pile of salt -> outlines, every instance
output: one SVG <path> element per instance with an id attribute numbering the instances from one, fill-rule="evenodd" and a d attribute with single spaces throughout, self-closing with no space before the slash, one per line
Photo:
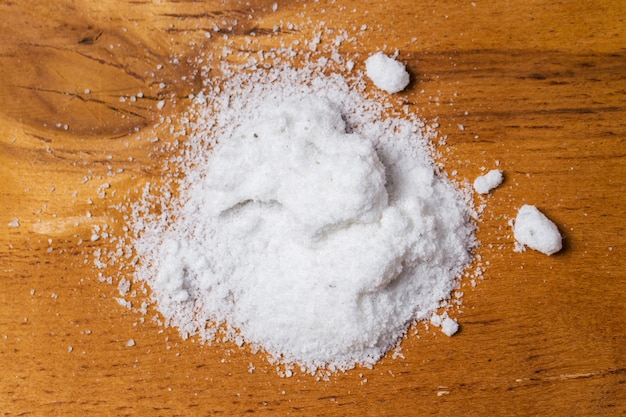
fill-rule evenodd
<path id="1" fill-rule="evenodd" d="M 312 373 L 319 367 L 348 370 L 358 364 L 373 364 L 402 338 L 413 321 L 429 318 L 457 285 L 456 279 L 470 261 L 475 240 L 466 197 L 435 170 L 419 120 L 382 119 L 383 104 L 365 98 L 339 75 L 326 76 L 316 71 L 285 68 L 233 76 L 224 87 L 198 98 L 181 180 L 179 186 L 181 206 L 174 206 L 163 215 L 137 219 L 135 248 L 142 264 L 136 276 L 150 285 L 156 305 L 169 324 L 178 327 L 184 337 L 197 333 L 207 340 L 214 340 L 221 325 L 226 338 L 264 349 L 274 361 L 296 363 Z M 443 332 L 453 335 L 456 323 L 450 319 L 444 323 Z"/>

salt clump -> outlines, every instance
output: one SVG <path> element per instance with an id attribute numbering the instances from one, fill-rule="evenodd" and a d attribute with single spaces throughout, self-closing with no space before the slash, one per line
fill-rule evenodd
<path id="1" fill-rule="evenodd" d="M 442 315 L 434 314 L 430 317 L 430 324 L 436 327 L 440 327 L 442 332 L 446 335 L 450 337 L 457 333 L 459 326 L 457 321 L 449 317 L 445 311 Z"/>
<path id="2" fill-rule="evenodd" d="M 448 317 L 447 317 L 445 318 L 444 318 L 441 325 L 442 331 L 444 334 L 450 337 L 455 334 L 456 334 L 459 328 L 459 327 L 458 323 L 454 320 Z"/>
<path id="3" fill-rule="evenodd" d="M 474 190 L 480 194 L 488 194 L 492 190 L 497 187 L 502 183 L 503 179 L 502 170 L 490 170 L 487 174 L 480 176 L 476 178 L 473 184 Z"/>
<path id="4" fill-rule="evenodd" d="M 562 249 L 562 238 L 556 225 L 534 206 L 530 205 L 524 205 L 519 209 L 514 225 L 514 236 L 521 246 L 520 250 L 523 250 L 524 245 L 548 255 L 554 254 Z"/>
<path id="5" fill-rule="evenodd" d="M 403 64 L 381 52 L 379 52 L 369 57 L 366 61 L 366 71 L 367 75 L 374 83 L 377 87 L 386 91 L 392 94 L 404 90 L 410 81 L 410 77 Z"/>

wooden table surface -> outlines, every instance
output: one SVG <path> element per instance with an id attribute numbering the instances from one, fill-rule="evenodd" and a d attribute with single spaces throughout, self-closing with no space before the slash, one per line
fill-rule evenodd
<path id="1" fill-rule="evenodd" d="M 5 416 L 106 415 L 322 415 L 603 416 L 626 415 L 626 210 L 623 201 L 626 190 L 626 2 L 460 0 L 345 0 L 310 2 L 226 2 L 102 0 L 98 1 L 0 1 L 0 414 Z M 326 30 L 344 30 L 358 38 L 340 45 L 340 52 L 354 55 L 358 70 L 372 51 L 398 52 L 414 78 L 410 88 L 399 96 L 428 121 L 437 121 L 447 144 L 438 146 L 446 172 L 471 180 L 485 168 L 503 168 L 507 180 L 487 199 L 478 234 L 482 244 L 478 252 L 485 270 L 475 288 L 465 281 L 462 310 L 454 312 L 462 328 L 452 339 L 422 327 L 402 343 L 402 357 L 386 357 L 372 369 L 358 369 L 320 381 L 300 373 L 285 379 L 261 356 L 226 344 L 204 346 L 193 339 L 182 341 L 176 332 L 118 304 L 117 275 L 111 284 L 99 281 L 92 252 L 115 247 L 105 239 L 90 241 L 93 225 L 105 223 L 118 230 L 122 223 L 113 205 L 138 198 L 134 190 L 157 178 L 166 155 L 154 152 L 144 137 L 163 116 L 182 114 L 202 82 L 191 64 L 201 51 L 219 53 L 228 43 L 244 52 L 253 31 L 255 48 L 313 39 L 323 20 Z M 523 203 L 536 205 L 555 221 L 565 237 L 563 252 L 550 257 L 531 251 L 516 253 L 509 222 Z"/>

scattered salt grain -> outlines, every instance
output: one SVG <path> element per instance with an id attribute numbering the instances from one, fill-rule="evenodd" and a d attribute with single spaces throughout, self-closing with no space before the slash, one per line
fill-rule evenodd
<path id="1" fill-rule="evenodd" d="M 554 254 L 562 249 L 562 237 L 556 225 L 534 206 L 530 205 L 524 205 L 519 210 L 514 223 L 514 234 L 515 238 L 520 245 L 516 250 L 523 251 L 525 246 L 548 255 Z"/>
<path id="2" fill-rule="evenodd" d="M 503 179 L 503 175 L 501 170 L 490 170 L 488 173 L 483 175 L 476 178 L 473 184 L 474 190 L 480 194 L 487 194 L 502 183 Z"/>
<path id="3" fill-rule="evenodd" d="M 17 219 L 16 217 L 15 219 L 8 223 L 8 227 L 16 228 L 20 226 L 18 217 Z"/>
<path id="4" fill-rule="evenodd" d="M 129 339 L 126 343 L 126 347 L 132 347 L 136 345 L 135 341 L 133 340 L 135 339 Z"/>
<path id="5" fill-rule="evenodd" d="M 404 65 L 400 62 L 392 58 L 381 52 L 378 52 L 368 58 L 365 62 L 367 75 L 377 87 L 392 94 L 404 90 L 410 81 L 410 77 Z"/>

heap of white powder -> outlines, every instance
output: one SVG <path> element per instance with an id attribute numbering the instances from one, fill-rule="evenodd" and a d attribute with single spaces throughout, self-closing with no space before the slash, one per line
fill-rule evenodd
<path id="1" fill-rule="evenodd" d="M 363 83 L 353 81 L 350 86 L 341 74 L 327 75 L 314 69 L 277 68 L 238 73 L 198 97 L 189 118 L 187 145 L 177 167 L 182 173 L 176 202 L 159 201 L 160 214 L 153 213 L 149 202 L 136 208 L 134 217 L 135 249 L 140 261 L 135 277 L 149 284 L 155 304 L 169 325 L 176 326 L 184 337 L 197 334 L 205 341 L 227 339 L 265 351 L 273 362 L 299 364 L 305 371 L 314 372 L 319 368 L 342 370 L 375 363 L 405 335 L 411 323 L 431 317 L 458 285 L 457 279 L 470 261 L 475 241 L 468 197 L 437 171 L 430 156 L 429 132 L 417 118 L 384 118 L 384 103 L 362 97 Z M 447 321 L 446 333 L 453 333 Z"/>

